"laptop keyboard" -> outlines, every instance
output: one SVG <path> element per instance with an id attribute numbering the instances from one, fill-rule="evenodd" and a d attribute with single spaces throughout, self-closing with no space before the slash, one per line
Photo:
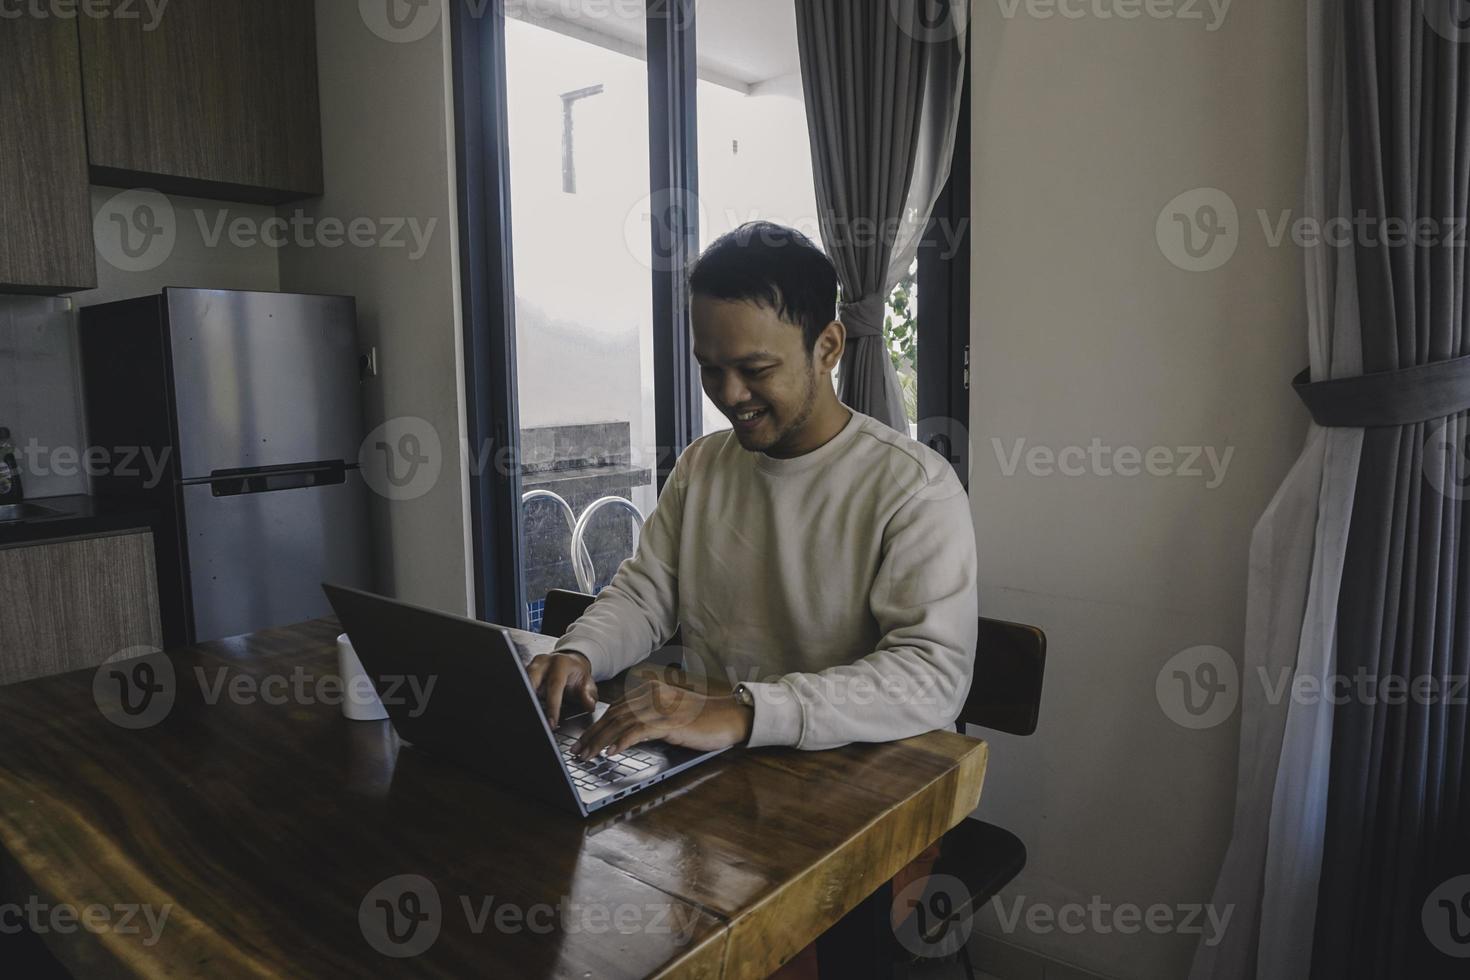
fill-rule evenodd
<path id="1" fill-rule="evenodd" d="M 596 790 L 610 785 L 615 781 L 631 776 L 640 776 L 651 770 L 657 758 L 635 747 L 624 753 L 607 754 L 584 761 L 578 760 L 571 749 L 576 740 L 573 736 L 557 733 L 557 740 L 564 763 L 576 786 L 584 790 Z"/>

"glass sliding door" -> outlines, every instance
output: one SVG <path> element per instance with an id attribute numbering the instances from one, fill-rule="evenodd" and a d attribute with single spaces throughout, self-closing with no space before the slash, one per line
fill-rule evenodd
<path id="1" fill-rule="evenodd" d="M 821 241 L 798 51 L 794 4 L 787 0 L 700 0 L 696 25 L 699 80 L 697 86 L 699 182 L 702 218 L 700 250 L 721 235 L 749 221 L 766 220 L 798 228 L 820 245 Z M 731 428 L 728 420 L 705 396 L 703 419 L 705 433 Z"/>
<path id="2" fill-rule="evenodd" d="M 552 587 L 597 592 L 632 553 L 642 519 L 656 500 L 651 458 L 656 439 L 650 249 L 648 76 L 643 51 L 644 18 L 617 16 L 623 5 L 611 4 L 596 18 L 547 16 L 505 22 L 507 120 L 520 451 L 522 575 L 530 628 L 538 628 L 542 600 Z"/>

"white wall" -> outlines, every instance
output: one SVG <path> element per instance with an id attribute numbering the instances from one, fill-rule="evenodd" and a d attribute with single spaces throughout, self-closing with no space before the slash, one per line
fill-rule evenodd
<path id="1" fill-rule="evenodd" d="M 372 221 L 374 245 L 341 244 L 327 249 L 309 235 L 281 250 L 281 289 L 288 291 L 339 293 L 356 296 L 361 341 L 378 349 L 381 374 L 364 386 L 368 430 L 392 419 L 422 419 L 439 444 L 437 480 L 410 485 L 400 499 L 372 498 L 379 587 L 405 600 L 464 614 L 471 606 L 472 577 L 468 552 L 467 478 L 463 465 L 464 382 L 458 285 L 456 211 L 451 134 L 447 12 L 442 9 L 432 30 L 416 40 L 391 41 L 368 29 L 357 3 L 317 0 L 316 9 L 326 195 L 279 211 L 289 219 L 299 210 L 311 220 Z M 418 240 L 407 225 L 394 235 L 398 221 L 417 223 Z M 383 459 L 370 452 L 367 458 L 381 467 Z"/>
<path id="2" fill-rule="evenodd" d="M 1097 903 L 1175 906 L 1208 902 L 1231 827 L 1239 720 L 1194 732 L 1168 720 L 1154 691 L 1160 669 L 1174 653 L 1199 645 L 1216 645 L 1241 658 L 1249 533 L 1301 444 L 1306 420 L 1287 383 L 1306 360 L 1301 254 L 1289 246 L 1271 248 L 1255 212 L 1299 208 L 1304 146 L 1304 6 L 1301 0 L 1233 5 L 1216 31 L 1208 4 L 1192 6 L 1204 19 L 1098 17 L 1112 3 L 1064 5 L 1084 17 L 1032 16 L 1059 7 L 981 0 L 974 5 L 973 501 L 980 550 L 982 613 L 1043 626 L 1051 641 L 1040 730 L 1029 739 L 992 735 L 991 767 L 978 815 L 1019 833 L 1031 853 L 1025 873 L 1000 897 L 1005 910 Z M 992 906 L 980 924 L 986 932 L 1108 977 L 1155 979 L 1185 976 L 1197 936 L 1102 929 L 1002 928 Z M 1094 438 L 1111 447 L 1209 447 L 1234 453 L 1218 488 L 1191 476 L 1111 476 L 1029 472 L 1025 459 L 1006 476 L 1015 447 L 1088 448 Z M 1164 257 L 1155 222 L 1172 197 L 1199 186 L 1223 189 L 1239 207 L 1238 252 L 1214 272 L 1184 272 Z M 1152 9 L 1190 10 L 1179 2 Z"/>

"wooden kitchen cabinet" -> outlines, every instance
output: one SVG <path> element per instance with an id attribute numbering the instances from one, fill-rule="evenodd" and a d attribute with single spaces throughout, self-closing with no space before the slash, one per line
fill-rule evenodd
<path id="1" fill-rule="evenodd" d="M 0 293 L 58 293 L 95 287 L 97 282 L 89 193 L 77 34 L 74 21 L 56 17 L 22 17 L 0 20 L 0 61 L 5 79 L 0 84 Z"/>
<path id="2" fill-rule="evenodd" d="M 91 178 L 95 183 L 122 187 L 147 186 L 164 192 L 259 203 L 279 203 L 322 194 L 322 167 L 314 8 L 311 0 L 171 0 L 150 31 L 147 17 L 78 17 Z"/>
<path id="3" fill-rule="evenodd" d="M 0 553 L 0 685 L 67 671 L 98 666 L 125 648 L 144 646 L 161 649 L 162 639 L 152 534 L 144 530 L 48 542 L 5 546 Z"/>

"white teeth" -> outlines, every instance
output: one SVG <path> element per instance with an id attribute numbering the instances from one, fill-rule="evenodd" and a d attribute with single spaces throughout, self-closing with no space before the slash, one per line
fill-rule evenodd
<path id="1" fill-rule="evenodd" d="M 740 421 L 747 421 L 752 420 L 761 414 L 761 410 L 753 410 L 753 411 L 737 414 L 736 418 Z"/>

